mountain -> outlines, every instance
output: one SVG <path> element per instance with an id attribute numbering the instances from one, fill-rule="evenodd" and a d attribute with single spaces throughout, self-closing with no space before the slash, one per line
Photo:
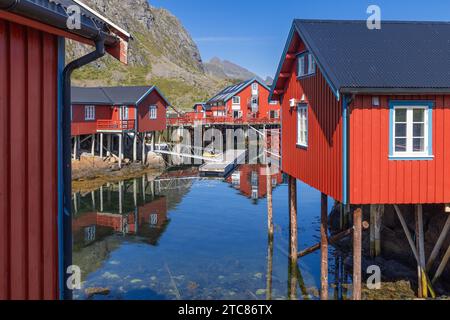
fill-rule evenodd
<path id="1" fill-rule="evenodd" d="M 214 57 L 208 62 L 204 64 L 205 68 L 207 74 L 213 77 L 221 79 L 243 80 L 247 80 L 255 77 L 262 81 L 257 75 L 246 69 L 236 64 L 226 60 L 221 60 L 220 58 Z"/>
<path id="2" fill-rule="evenodd" d="M 144 85 L 155 84 L 161 89 L 173 105 L 182 109 L 191 109 L 194 102 L 205 100 L 224 87 L 232 83 L 233 79 L 217 76 L 207 72 L 197 46 L 190 35 L 177 18 L 165 9 L 157 8 L 150 5 L 147 0 L 83 0 L 83 2 L 107 17 L 131 33 L 134 39 L 130 42 L 129 51 L 129 65 L 126 66 L 107 56 L 75 72 L 73 76 L 73 84 L 82 86 L 117 85 Z M 93 49 L 71 41 L 67 41 L 67 60 L 70 61 L 89 52 Z"/>

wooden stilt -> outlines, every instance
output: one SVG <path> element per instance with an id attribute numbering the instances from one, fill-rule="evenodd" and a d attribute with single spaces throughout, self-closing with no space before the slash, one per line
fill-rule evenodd
<path id="1" fill-rule="evenodd" d="M 363 209 L 359 208 L 354 211 L 353 218 L 354 229 L 353 238 L 353 300 L 361 300 L 361 283 L 362 281 L 361 276 L 362 272 L 361 270 L 362 256 L 361 258 L 362 252 L 362 210 Z"/>
<path id="2" fill-rule="evenodd" d="M 145 204 L 146 201 L 146 178 L 144 175 L 142 178 L 142 197 Z"/>
<path id="3" fill-rule="evenodd" d="M 424 236 L 423 229 L 423 206 L 419 204 L 415 206 L 416 230 L 416 246 L 418 253 L 419 258 L 418 267 L 418 290 L 419 288 L 418 297 L 421 298 L 428 298 L 427 279 L 424 272 L 425 260 Z"/>
<path id="4" fill-rule="evenodd" d="M 100 133 L 100 149 L 99 151 L 100 155 L 99 153 L 100 158 L 103 158 L 104 152 L 104 134 L 102 133 Z"/>
<path id="5" fill-rule="evenodd" d="M 381 252 L 381 235 L 380 237 L 381 231 L 381 220 L 383 212 L 384 206 L 382 205 L 371 205 L 370 208 L 370 255 L 374 258 L 379 256 Z"/>
<path id="6" fill-rule="evenodd" d="M 297 216 L 297 187 L 296 180 L 293 176 L 289 176 L 289 198 L 290 220 L 290 257 L 292 260 L 292 264 L 295 265 L 297 264 L 298 242 Z"/>
<path id="7" fill-rule="evenodd" d="M 138 195 L 137 186 L 137 179 L 134 179 L 133 182 L 133 193 L 134 205 L 136 209 L 138 205 L 138 198 L 137 193 Z"/>
<path id="8" fill-rule="evenodd" d="M 137 162 L 137 149 L 138 139 L 137 134 L 139 134 L 135 132 L 133 138 L 133 162 Z"/>
<path id="9" fill-rule="evenodd" d="M 123 183 L 121 180 L 118 185 L 119 189 L 119 213 L 122 214 L 123 212 Z"/>
<path id="10" fill-rule="evenodd" d="M 96 136 L 94 133 L 92 136 L 91 151 L 91 156 L 94 157 L 95 155 L 95 150 Z"/>
<path id="11" fill-rule="evenodd" d="M 107 157 L 110 157 L 111 156 L 112 140 L 112 136 L 111 134 L 107 134 Z"/>
<path id="12" fill-rule="evenodd" d="M 146 143 L 145 138 L 146 134 L 144 132 L 142 135 L 142 163 L 145 164 L 146 164 L 147 160 L 146 162 Z"/>
<path id="13" fill-rule="evenodd" d="M 119 134 L 119 168 L 123 167 L 122 166 L 122 160 L 124 159 L 123 156 L 123 134 Z"/>
<path id="14" fill-rule="evenodd" d="M 268 221 L 268 229 L 269 237 L 273 237 L 274 233 L 273 215 L 273 211 L 272 190 L 272 181 L 270 173 L 271 173 L 271 168 L 269 164 L 268 164 L 266 168 L 266 173 L 267 193 L 267 201 Z"/>
<path id="15" fill-rule="evenodd" d="M 73 197 L 74 207 L 74 213 L 77 214 L 78 212 L 78 193 L 74 193 Z"/>
<path id="16" fill-rule="evenodd" d="M 321 300 L 328 300 L 328 199 L 327 195 L 322 193 L 321 198 L 321 225 L 320 229 L 321 233 L 321 290 L 320 294 L 321 296 Z"/>
<path id="17" fill-rule="evenodd" d="M 156 140 L 156 132 L 154 132 L 156 131 L 152 132 L 152 141 L 151 139 L 152 143 L 152 152 L 153 152 L 157 149 L 155 148 Z"/>

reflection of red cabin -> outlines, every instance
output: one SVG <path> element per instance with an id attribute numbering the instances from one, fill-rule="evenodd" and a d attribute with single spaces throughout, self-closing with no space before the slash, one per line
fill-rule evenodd
<path id="1" fill-rule="evenodd" d="M 206 117 L 220 118 L 224 118 L 231 121 L 236 120 L 240 120 L 245 121 L 253 119 L 279 119 L 280 104 L 276 101 L 269 101 L 269 96 L 270 90 L 265 84 L 254 78 L 226 88 L 209 100 L 204 104 L 197 104 L 194 111 L 206 113 Z"/>
<path id="2" fill-rule="evenodd" d="M 166 130 L 166 109 L 170 104 L 156 86 L 148 87 L 102 87 L 88 88 L 72 87 L 72 134 L 73 136 L 126 131 L 149 132 Z"/>
<path id="3" fill-rule="evenodd" d="M 235 188 L 239 189 L 242 194 L 246 196 L 255 200 L 266 197 L 267 191 L 267 183 L 266 166 L 260 165 L 241 165 L 232 175 L 228 177 L 226 181 L 232 184 Z M 271 175 L 272 182 L 272 186 L 276 188 L 276 185 L 281 184 L 283 180 L 282 174 L 283 173 L 279 172 Z"/>

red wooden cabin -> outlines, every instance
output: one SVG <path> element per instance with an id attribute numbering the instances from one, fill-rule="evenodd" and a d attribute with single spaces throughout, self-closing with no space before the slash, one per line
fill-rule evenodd
<path id="1" fill-rule="evenodd" d="M 202 110 L 206 113 L 208 117 L 224 119 L 225 122 L 241 121 L 245 122 L 255 120 L 275 120 L 279 119 L 279 112 L 280 106 L 277 101 L 269 101 L 269 87 L 257 79 L 255 78 L 227 87 L 218 93 L 204 104 Z"/>
<path id="2" fill-rule="evenodd" d="M 296 20 L 293 24 L 271 92 L 271 99 L 282 100 L 282 170 L 290 175 L 305 182 L 329 196 L 345 204 L 393 204 L 450 203 L 450 185 L 445 177 L 450 173 L 450 166 L 446 160 L 450 155 L 450 127 L 445 127 L 445 119 L 450 116 L 450 73 L 445 71 L 450 65 L 450 49 L 443 45 L 450 34 L 450 23 L 383 22 L 382 30 L 368 30 L 365 22 L 345 21 L 320 21 Z"/>
<path id="3" fill-rule="evenodd" d="M 143 132 L 164 131 L 166 128 L 166 112 L 167 108 L 170 104 L 156 86 L 142 86 L 138 87 L 100 87 L 90 88 L 72 87 L 72 136 L 86 135 L 90 135 L 98 133 L 113 133 L 129 131 L 143 133 Z"/>
<path id="4" fill-rule="evenodd" d="M 427 297 L 429 286 L 427 273 L 436 270 L 435 281 L 447 262 L 445 257 L 434 270 L 435 259 L 426 260 L 424 237 L 423 204 L 450 204 L 450 183 L 447 177 L 450 172 L 450 127 L 445 125 L 450 116 L 450 45 L 450 23 L 430 22 L 398 22 L 382 21 L 380 29 L 369 29 L 366 21 L 342 21 L 294 20 L 271 91 L 271 98 L 282 101 L 282 170 L 289 175 L 291 257 L 295 263 L 298 256 L 296 178 L 322 192 L 321 211 L 321 299 L 327 299 L 328 245 L 328 220 L 327 195 L 346 205 L 342 211 L 345 215 L 352 204 L 356 209 L 353 213 L 353 228 L 346 231 L 353 234 L 353 299 L 361 300 L 362 213 L 363 205 L 370 205 L 370 250 L 373 257 L 380 253 L 381 218 L 385 205 L 393 205 L 416 261 L 419 275 L 418 287 L 419 297 Z M 411 214 L 411 207 L 415 207 L 415 242 L 401 210 Z M 433 250 L 435 257 L 443 250 L 438 240 Z M 447 235 L 444 227 L 440 238 Z"/>
<path id="5" fill-rule="evenodd" d="M 72 255 L 66 249 L 71 242 L 70 235 L 65 233 L 67 225 L 70 221 L 70 203 L 65 196 L 70 195 L 70 164 L 65 161 L 65 148 L 70 149 L 63 140 L 65 129 L 71 129 L 64 121 L 63 101 L 68 91 L 63 90 L 65 61 L 65 38 L 91 45 L 98 44 L 97 53 L 104 54 L 103 48 L 122 62 L 126 62 L 128 34 L 97 13 L 75 1 L 67 0 L 1 0 L 0 5 L 0 153 L 4 155 L 0 159 L 0 299 L 55 299 L 64 297 L 66 268 L 70 261 L 67 257 Z M 66 10 L 68 5 L 80 5 L 81 14 L 80 29 L 67 29 L 68 16 Z"/>

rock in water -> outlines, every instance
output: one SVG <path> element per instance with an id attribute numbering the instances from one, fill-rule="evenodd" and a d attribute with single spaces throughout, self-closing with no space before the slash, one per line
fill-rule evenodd
<path id="1" fill-rule="evenodd" d="M 87 288 L 85 291 L 85 293 L 88 299 L 89 299 L 96 295 L 103 295 L 105 296 L 110 294 L 110 289 L 108 288 Z"/>

